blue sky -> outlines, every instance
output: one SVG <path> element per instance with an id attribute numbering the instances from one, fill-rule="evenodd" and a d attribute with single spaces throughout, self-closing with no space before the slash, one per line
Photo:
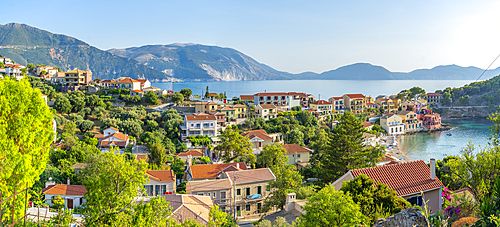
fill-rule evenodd
<path id="1" fill-rule="evenodd" d="M 420 68 L 431 68 L 438 65 L 453 64 L 486 68 L 500 52 L 499 30 L 500 14 L 500 2 L 496 1 L 355 1 L 207 1 L 152 1 L 97 1 L 93 0 L 79 1 L 46 0 L 42 3 L 38 1 L 17 1 L 13 4 L 3 4 L 0 19 L 0 24 L 14 22 L 23 23 L 55 33 L 73 36 L 101 49 L 122 48 L 152 44 L 196 43 L 234 48 L 253 58 L 278 70 L 296 73 L 308 71 L 321 72 L 358 62 L 367 62 L 385 67 L 391 71 L 407 72 Z M 492 66 L 500 66 L 500 60 Z"/>

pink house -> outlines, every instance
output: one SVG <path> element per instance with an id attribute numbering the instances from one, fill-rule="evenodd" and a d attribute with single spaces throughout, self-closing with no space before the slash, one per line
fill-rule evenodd
<path id="1" fill-rule="evenodd" d="M 441 119 L 439 114 L 437 113 L 433 113 L 435 114 L 428 114 L 424 115 L 423 123 L 425 127 L 431 130 L 437 129 L 441 127 Z"/>

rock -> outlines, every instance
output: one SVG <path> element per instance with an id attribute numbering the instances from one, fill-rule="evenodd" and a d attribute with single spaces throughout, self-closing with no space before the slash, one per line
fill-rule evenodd
<path id="1" fill-rule="evenodd" d="M 430 226 L 429 222 L 422 212 L 417 208 L 411 207 L 413 208 L 408 208 L 398 213 L 391 216 L 386 219 L 379 219 L 374 225 L 374 227 L 426 227 Z"/>

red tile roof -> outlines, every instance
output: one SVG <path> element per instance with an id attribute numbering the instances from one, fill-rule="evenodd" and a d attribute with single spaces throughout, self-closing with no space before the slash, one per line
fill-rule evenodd
<path id="1" fill-rule="evenodd" d="M 178 154 L 176 155 L 179 156 L 189 156 L 187 155 L 196 156 L 204 156 L 204 153 L 198 150 L 189 150 L 187 151 L 181 152 Z"/>
<path id="2" fill-rule="evenodd" d="M 243 184 L 256 182 L 267 181 L 277 179 L 269 168 L 262 168 L 260 169 L 252 169 L 248 170 L 240 171 L 237 172 L 236 177 L 235 184 Z M 227 172 L 225 173 L 228 179 L 235 179 L 234 175 L 235 171 L 230 171 L 232 172 Z"/>
<path id="3" fill-rule="evenodd" d="M 363 126 L 363 128 L 366 128 L 372 126 L 374 125 L 368 122 L 362 122 Z"/>
<path id="4" fill-rule="evenodd" d="M 249 100 L 253 101 L 254 99 L 254 95 L 240 95 L 240 100 Z"/>
<path id="5" fill-rule="evenodd" d="M 136 159 L 137 161 L 144 160 L 146 162 L 148 162 L 149 158 L 148 160 L 148 155 L 136 155 Z"/>
<path id="6" fill-rule="evenodd" d="M 346 96 L 348 96 L 350 98 L 364 98 L 366 97 L 362 94 L 346 94 Z"/>
<path id="7" fill-rule="evenodd" d="M 350 170 L 354 178 L 357 177 L 361 174 L 365 174 L 377 183 L 382 183 L 387 184 L 390 188 L 395 190 L 398 196 L 413 194 L 419 192 L 442 187 L 444 186 L 437 177 L 434 181 L 430 179 L 430 169 L 423 160 L 415 161 L 373 167 Z"/>
<path id="8" fill-rule="evenodd" d="M 73 185 L 61 184 L 57 184 L 55 185 L 51 185 L 43 189 L 42 188 L 42 193 L 46 194 L 59 195 L 79 196 L 83 196 L 87 191 L 84 185 Z"/>
<path id="9" fill-rule="evenodd" d="M 125 78 L 121 80 L 116 82 L 117 83 L 129 83 L 140 82 L 140 81 L 128 78 Z"/>
<path id="10" fill-rule="evenodd" d="M 138 79 L 135 81 L 139 81 L 142 85 L 143 84 L 147 81 L 149 80 L 147 79 Z"/>
<path id="11" fill-rule="evenodd" d="M 144 93 L 144 91 L 138 90 L 131 90 L 131 91 L 139 93 Z"/>
<path id="12" fill-rule="evenodd" d="M 277 107 L 273 104 L 260 104 L 259 107 L 260 105 L 262 109 L 276 109 Z"/>
<path id="13" fill-rule="evenodd" d="M 308 153 L 313 151 L 305 147 L 303 147 L 297 144 L 285 144 L 283 146 L 288 154 L 295 153 Z"/>
<path id="14" fill-rule="evenodd" d="M 245 164 L 242 162 L 238 162 L 240 163 L 227 163 L 222 164 L 200 165 L 193 165 L 189 167 L 191 171 L 193 179 L 215 178 L 219 174 L 225 169 L 230 166 L 237 167 L 238 165 L 239 164 L 239 169 L 243 170 L 247 169 Z"/>
<path id="15" fill-rule="evenodd" d="M 442 94 L 438 93 L 427 93 L 427 96 L 442 96 Z"/>
<path id="16" fill-rule="evenodd" d="M 174 170 L 148 170 L 150 171 L 146 171 L 146 172 L 149 177 L 150 178 L 160 182 L 171 181 L 175 181 L 175 175 L 173 171 Z"/>
<path id="17" fill-rule="evenodd" d="M 264 140 L 272 140 L 272 136 L 271 138 L 265 131 L 261 129 L 262 130 L 256 130 L 244 132 L 241 135 L 250 139 L 257 137 Z"/>
<path id="18" fill-rule="evenodd" d="M 343 100 L 343 97 L 332 97 L 329 99 L 336 100 Z"/>
<path id="19" fill-rule="evenodd" d="M 216 120 L 216 117 L 215 116 L 210 114 L 210 115 L 208 114 L 206 115 L 186 115 L 186 119 L 189 121 L 195 121 L 212 120 Z"/>
<path id="20" fill-rule="evenodd" d="M 318 101 L 310 103 L 310 104 L 323 105 L 331 105 L 332 103 L 322 100 L 318 100 Z"/>

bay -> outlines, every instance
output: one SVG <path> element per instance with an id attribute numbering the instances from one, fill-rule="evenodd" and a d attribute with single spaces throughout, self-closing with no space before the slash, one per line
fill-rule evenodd
<path id="1" fill-rule="evenodd" d="M 459 87 L 475 81 L 465 80 L 265 80 L 261 81 L 222 81 L 200 82 L 194 82 L 172 83 L 173 91 L 179 91 L 184 88 L 192 89 L 193 95 L 198 94 L 198 95 L 205 94 L 205 90 L 208 85 L 210 92 L 220 93 L 226 92 L 227 98 L 238 97 L 240 95 L 251 95 L 260 92 L 302 92 L 314 95 L 318 99 L 326 100 L 331 97 L 357 93 L 372 96 L 397 94 L 402 90 L 417 86 L 424 88 L 428 92 L 433 92 L 437 90 L 442 90 L 448 87 Z M 151 85 L 157 87 L 164 89 L 170 89 L 171 83 L 166 83 L 156 82 Z"/>
<path id="2" fill-rule="evenodd" d="M 428 133 L 422 133 L 402 136 L 399 146 L 402 151 L 406 153 L 407 157 L 412 160 L 423 160 L 427 162 L 432 158 L 440 160 L 449 155 L 459 155 L 462 148 L 466 147 L 470 140 L 476 147 L 477 152 L 479 146 L 484 147 L 489 143 L 488 136 L 492 134 L 488 127 L 494 124 L 490 121 L 482 118 L 458 118 L 456 119 L 443 119 L 442 122 L 449 124 L 452 128 L 447 131 Z"/>

